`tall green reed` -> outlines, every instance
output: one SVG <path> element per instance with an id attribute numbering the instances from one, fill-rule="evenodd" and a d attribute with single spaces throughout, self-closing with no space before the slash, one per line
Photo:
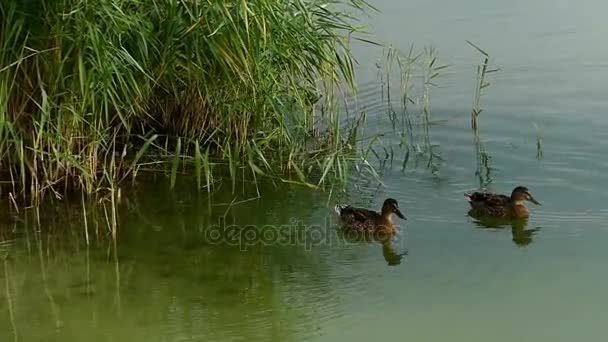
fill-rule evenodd
<path id="1" fill-rule="evenodd" d="M 472 129 L 476 132 L 478 131 L 478 118 L 482 111 L 481 102 L 482 97 L 484 89 L 490 86 L 491 83 L 487 82 L 486 79 L 488 74 L 499 71 L 499 69 L 489 69 L 490 55 L 479 47 L 473 43 L 467 40 L 467 43 L 477 51 L 483 55 L 483 61 L 477 68 L 477 77 L 473 102 L 471 117 L 471 125 Z"/>
<path id="2" fill-rule="evenodd" d="M 364 0 L 257 0 L 253 1 L 101 0 L 44 0 L 35 3 L 0 0 L 0 181 L 4 192 L 35 204 L 50 194 L 58 198 L 76 189 L 92 194 L 106 192 L 114 202 L 120 182 L 141 172 L 162 170 L 170 173 L 171 182 L 185 170 L 193 170 L 199 188 L 210 187 L 227 173 L 232 178 L 265 175 L 286 181 L 323 183 L 335 177 L 344 177 L 348 162 L 354 158 L 346 141 L 354 123 L 344 121 L 332 105 L 337 92 L 355 87 L 349 41 L 359 30 L 354 12 L 371 9 Z M 326 110 L 322 114 L 316 109 L 320 102 Z"/>
<path id="3" fill-rule="evenodd" d="M 432 119 L 431 108 L 432 90 L 448 65 L 440 62 L 437 50 L 432 46 L 416 52 L 413 45 L 405 52 L 393 47 L 388 47 L 384 52 L 383 58 L 377 64 L 378 74 L 382 87 L 382 93 L 387 105 L 387 114 L 393 129 L 400 137 L 399 147 L 404 150 L 402 169 L 405 170 L 412 154 L 417 165 L 423 159 L 426 167 L 434 172 L 438 171 L 438 164 L 442 159 L 438 151 L 438 145 L 433 143 L 431 137 L 431 127 L 440 121 Z M 381 167 L 392 161 L 395 155 L 392 145 L 388 149 L 384 147 L 383 153 L 379 153 L 371 146 L 370 151 L 379 159 Z M 394 72 L 398 73 L 398 77 L 390 77 Z M 398 91 L 396 97 L 391 94 Z M 398 98 L 398 102 L 392 99 Z"/>

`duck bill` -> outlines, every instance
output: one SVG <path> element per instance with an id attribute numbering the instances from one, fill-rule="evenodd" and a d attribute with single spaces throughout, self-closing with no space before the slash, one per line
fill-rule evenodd
<path id="1" fill-rule="evenodd" d="M 407 220 L 405 216 L 401 213 L 399 209 L 395 209 L 395 214 L 400 218 L 404 220 Z"/>
<path id="2" fill-rule="evenodd" d="M 537 205 L 541 205 L 541 203 L 536 200 L 530 193 L 529 196 L 529 201 L 530 201 L 535 204 Z"/>

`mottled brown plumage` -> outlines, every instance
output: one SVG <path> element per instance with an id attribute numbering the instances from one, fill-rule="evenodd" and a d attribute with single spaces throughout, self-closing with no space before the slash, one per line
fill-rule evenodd
<path id="1" fill-rule="evenodd" d="M 390 233 L 395 231 L 395 225 L 393 221 L 393 214 L 403 219 L 406 219 L 400 211 L 396 200 L 390 198 L 385 200 L 380 213 L 366 209 L 353 207 L 349 205 L 337 205 L 335 209 L 345 230 L 350 231 L 374 233 L 378 232 L 385 233 Z"/>
<path id="2" fill-rule="evenodd" d="M 514 218 L 527 218 L 529 215 L 529 211 L 524 204 L 525 201 L 530 201 L 535 204 L 540 205 L 526 187 L 518 186 L 513 191 L 510 197 L 505 195 L 485 192 L 474 192 L 465 195 L 471 207 L 469 214 L 475 217 L 491 217 Z"/>

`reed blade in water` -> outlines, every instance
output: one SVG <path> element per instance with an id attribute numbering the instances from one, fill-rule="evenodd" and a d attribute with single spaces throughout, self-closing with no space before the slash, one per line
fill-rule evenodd
<path id="1" fill-rule="evenodd" d="M 486 81 L 487 74 L 499 71 L 499 69 L 488 69 L 489 67 L 490 56 L 487 52 L 483 50 L 473 43 L 467 40 L 466 42 L 485 57 L 482 64 L 478 65 L 477 72 L 477 79 L 475 88 L 475 92 L 473 102 L 473 106 L 471 116 L 471 126 L 473 130 L 478 131 L 478 117 L 482 111 L 481 104 L 482 90 L 490 86 L 490 83 Z"/>
<path id="2" fill-rule="evenodd" d="M 536 131 L 536 143 L 537 151 L 536 158 L 540 161 L 543 157 L 543 141 L 542 132 L 538 125 L 535 123 L 533 123 Z"/>

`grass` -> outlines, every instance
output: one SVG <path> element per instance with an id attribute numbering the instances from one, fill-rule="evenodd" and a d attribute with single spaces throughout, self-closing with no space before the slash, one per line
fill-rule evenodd
<path id="1" fill-rule="evenodd" d="M 335 107 L 336 95 L 344 89 L 354 89 L 353 61 L 348 44 L 353 35 L 360 31 L 354 12 L 372 9 L 364 0 L 257 0 L 253 1 L 101 0 L 43 0 L 39 2 L 0 0 L 0 178 L 3 194 L 36 205 L 46 196 L 61 197 L 78 189 L 90 195 L 104 194 L 111 203 L 120 199 L 120 183 L 143 172 L 169 172 L 172 185 L 181 173 L 194 173 L 198 188 L 211 188 L 229 174 L 234 186 L 237 177 L 272 177 L 283 181 L 320 184 L 345 176 L 351 160 L 357 158 L 346 140 L 361 121 L 344 119 Z"/>

